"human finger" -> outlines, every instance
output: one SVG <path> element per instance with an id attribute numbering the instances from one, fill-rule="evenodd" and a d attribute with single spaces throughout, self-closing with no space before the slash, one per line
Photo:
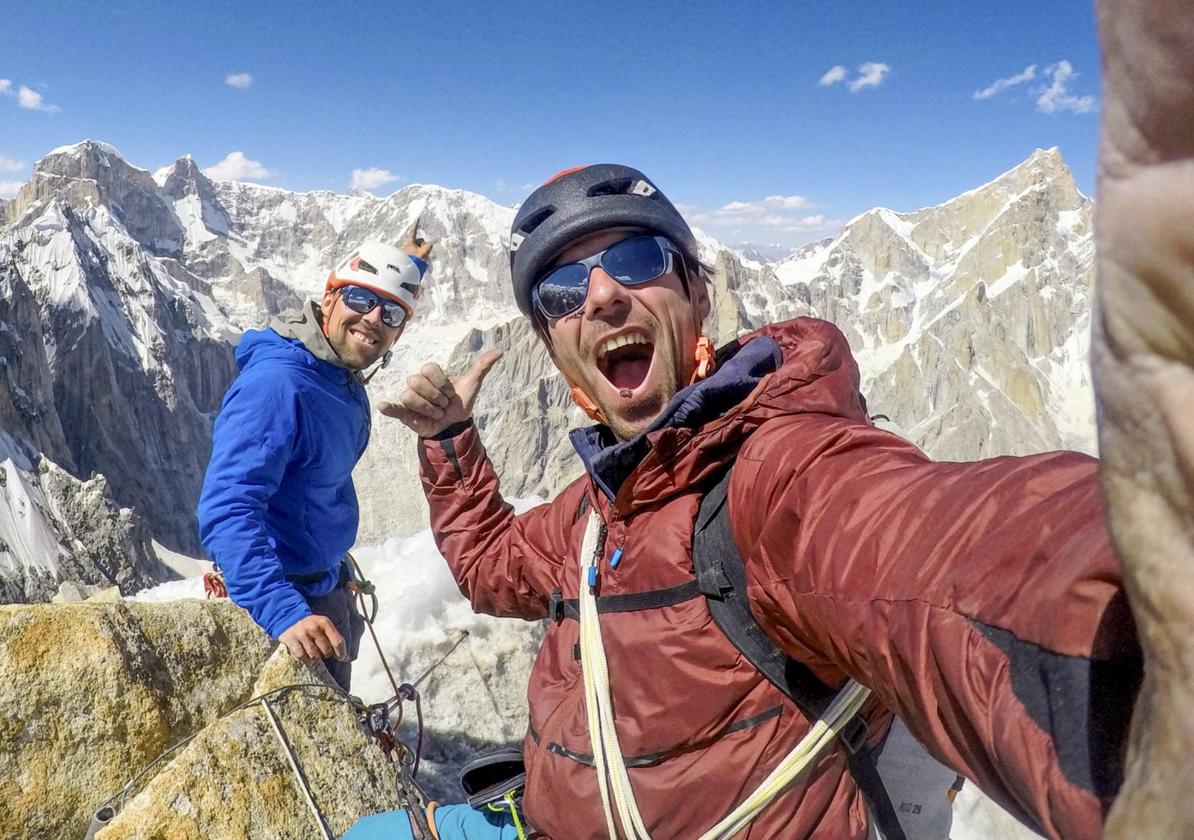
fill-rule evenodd
<path id="1" fill-rule="evenodd" d="M 443 417 L 444 410 L 413 390 L 408 388 L 399 396 L 399 404 L 408 410 L 420 415 L 438 420 Z"/>
<path id="2" fill-rule="evenodd" d="M 463 398 L 465 394 L 472 396 L 479 389 L 482 382 L 503 354 L 501 350 L 494 349 L 480 355 L 474 362 L 470 369 L 457 378 L 456 385 Z"/>
<path id="3" fill-rule="evenodd" d="M 383 415 L 396 419 L 420 436 L 426 436 L 438 432 L 441 428 L 439 420 L 430 418 L 411 411 L 400 405 L 389 402 L 379 404 L 378 409 Z"/>
<path id="4" fill-rule="evenodd" d="M 428 362 L 420 369 L 419 373 L 423 376 L 437 388 L 441 393 L 450 398 L 455 395 L 455 389 L 451 379 L 439 364 Z"/>
<path id="5" fill-rule="evenodd" d="M 346 640 L 334 627 L 329 628 L 328 639 L 331 643 L 332 647 L 332 654 L 338 661 L 348 661 L 348 656 Z"/>
<path id="6" fill-rule="evenodd" d="M 323 659 L 332 657 L 335 652 L 335 646 L 330 634 L 339 635 L 332 625 L 326 621 L 316 623 L 311 629 L 309 636 L 310 643 L 316 653 L 316 658 Z"/>
<path id="7" fill-rule="evenodd" d="M 418 214 L 411 225 L 406 232 L 403 240 L 405 245 L 417 246 L 423 244 L 418 238 L 418 229 L 422 214 Z"/>
<path id="8" fill-rule="evenodd" d="M 289 636 L 283 636 L 280 640 L 292 656 L 301 662 L 307 661 L 307 653 L 302 641 L 297 635 L 293 634 Z"/>
<path id="9" fill-rule="evenodd" d="M 450 401 L 450 396 L 440 389 L 427 377 L 419 373 L 408 378 L 407 382 L 408 388 L 424 398 L 429 402 L 442 408 L 447 406 Z"/>

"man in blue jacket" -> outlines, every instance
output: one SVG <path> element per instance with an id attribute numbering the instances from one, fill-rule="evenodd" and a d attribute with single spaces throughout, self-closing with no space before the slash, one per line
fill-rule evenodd
<path id="1" fill-rule="evenodd" d="M 407 234 L 403 248 L 372 242 L 359 246 L 330 273 L 321 301 L 309 301 L 302 311 L 276 321 L 266 330 L 246 332 L 236 351 L 240 373 L 225 396 L 213 430 L 213 446 L 197 513 L 203 545 L 223 574 L 229 597 L 302 662 L 324 660 L 335 681 L 347 691 L 364 621 L 352 606 L 344 560 L 358 533 L 358 506 L 351 474 L 369 439 L 371 410 L 364 389 L 366 368 L 383 365 L 414 310 L 432 245 L 417 237 L 417 221 Z"/>

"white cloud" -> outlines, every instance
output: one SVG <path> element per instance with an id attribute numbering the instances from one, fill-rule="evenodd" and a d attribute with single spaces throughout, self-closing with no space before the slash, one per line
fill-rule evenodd
<path id="1" fill-rule="evenodd" d="M 395 175 L 387 170 L 375 167 L 365 169 L 353 169 L 350 184 L 350 189 L 354 190 L 370 192 L 386 184 L 400 180 L 399 176 Z"/>
<path id="2" fill-rule="evenodd" d="M 57 106 L 44 103 L 42 95 L 26 86 L 20 85 L 18 92 L 18 101 L 21 108 L 49 112 L 55 112 L 59 110 Z"/>
<path id="3" fill-rule="evenodd" d="M 0 199 L 13 199 L 24 184 L 22 181 L 12 181 L 0 180 Z"/>
<path id="4" fill-rule="evenodd" d="M 823 74 L 818 83 L 820 86 L 828 86 L 844 80 L 847 74 L 847 69 L 841 65 L 835 65 Z"/>
<path id="5" fill-rule="evenodd" d="M 215 180 L 252 181 L 268 180 L 275 174 L 259 162 L 249 159 L 240 151 L 233 151 L 218 163 L 203 170 L 206 175 Z"/>
<path id="6" fill-rule="evenodd" d="M 890 66 L 886 63 L 872 62 L 867 62 L 859 66 L 859 76 L 848 84 L 849 91 L 855 93 L 869 87 L 876 87 L 882 84 L 890 70 Z"/>
<path id="7" fill-rule="evenodd" d="M 1021 73 L 1010 77 L 998 79 L 983 89 L 974 93 L 973 98 L 977 100 L 983 100 L 991 98 L 1007 89 L 1036 79 L 1037 65 L 1028 65 Z"/>
<path id="8" fill-rule="evenodd" d="M 822 214 L 797 213 L 815 206 L 806 197 L 798 195 L 774 195 L 754 201 L 732 201 L 712 210 L 690 205 L 681 205 L 680 210 L 691 223 L 723 241 L 738 242 L 783 243 L 791 246 L 804 244 L 812 240 L 836 233 L 844 221 L 827 217 Z"/>
<path id="9" fill-rule="evenodd" d="M 253 78 L 251 74 L 247 73 L 239 73 L 226 76 L 225 83 L 229 86 L 240 89 L 247 89 L 252 83 Z"/>
<path id="10" fill-rule="evenodd" d="M 0 79 L 0 94 L 7 94 L 11 93 L 11 80 L 7 79 Z"/>
<path id="11" fill-rule="evenodd" d="M 1045 69 L 1045 74 L 1053 76 L 1050 85 L 1042 90 L 1036 103 L 1038 111 L 1049 114 L 1067 111 L 1075 113 L 1087 113 L 1095 110 L 1096 104 L 1093 95 L 1076 96 L 1069 92 L 1069 83 L 1077 77 L 1069 61 L 1063 60 Z"/>
<path id="12" fill-rule="evenodd" d="M 8 172 L 13 173 L 21 171 L 25 168 L 25 162 L 16 160 L 0 155 L 0 172 Z"/>

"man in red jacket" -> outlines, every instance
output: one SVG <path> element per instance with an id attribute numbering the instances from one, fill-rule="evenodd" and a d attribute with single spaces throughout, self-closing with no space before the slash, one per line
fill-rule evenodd
<path id="1" fill-rule="evenodd" d="M 806 318 L 769 326 L 714 352 L 700 326 L 710 306 L 692 232 L 655 183 L 629 166 L 599 165 L 562 172 L 523 202 L 513 224 L 511 261 L 516 301 L 533 322 L 577 399 L 598 424 L 571 434 L 587 472 L 553 501 L 517 517 L 500 496 L 497 477 L 470 417 L 478 387 L 498 354 L 490 353 L 454 382 L 433 364 L 411 379 L 398 404 L 381 408 L 416 430 L 433 531 L 458 582 L 478 612 L 552 620 L 531 677 L 525 808 L 532 825 L 557 840 L 611 836 L 675 838 L 735 836 L 865 838 L 871 822 L 840 739 L 825 742 L 795 777 L 765 791 L 767 779 L 816 722 L 761 675 L 711 623 L 708 603 L 693 583 L 693 525 L 702 498 L 731 466 L 727 501 L 734 545 L 744 561 L 751 611 L 771 639 L 827 686 L 870 689 L 852 697 L 876 741 L 895 711 L 933 754 L 1051 837 L 1094 837 L 1121 780 L 1125 734 L 1140 676 L 1140 653 L 1105 524 L 1094 459 L 1073 453 L 935 464 L 913 445 L 870 424 L 855 365 L 841 332 L 826 322 Z M 727 828 L 726 815 L 760 797 L 766 804 Z"/>

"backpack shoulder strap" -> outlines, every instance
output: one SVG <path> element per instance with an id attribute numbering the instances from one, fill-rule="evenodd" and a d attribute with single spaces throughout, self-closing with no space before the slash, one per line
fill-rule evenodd
<path id="1" fill-rule="evenodd" d="M 734 540 L 729 517 L 727 494 L 732 470 L 728 470 L 702 499 L 695 523 L 693 538 L 693 561 L 698 584 L 718 628 L 759 671 L 806 714 L 815 719 L 821 717 L 837 693 L 824 684 L 805 666 L 789 657 L 772 642 L 755 620 L 749 608 L 745 567 Z"/>
<path id="2" fill-rule="evenodd" d="M 727 496 L 733 468 L 727 470 L 701 500 L 693 531 L 693 562 L 698 584 L 717 627 L 758 671 L 811 718 L 820 719 L 837 692 L 825 685 L 807 667 L 786 655 L 766 634 L 755 619 L 749 608 L 745 565 L 734 540 L 730 521 Z M 855 717 L 840 737 L 846 747 L 849 770 L 864 797 L 885 840 L 905 840 L 906 836 L 876 768 L 874 754 L 865 748 L 866 725 L 861 717 Z"/>

